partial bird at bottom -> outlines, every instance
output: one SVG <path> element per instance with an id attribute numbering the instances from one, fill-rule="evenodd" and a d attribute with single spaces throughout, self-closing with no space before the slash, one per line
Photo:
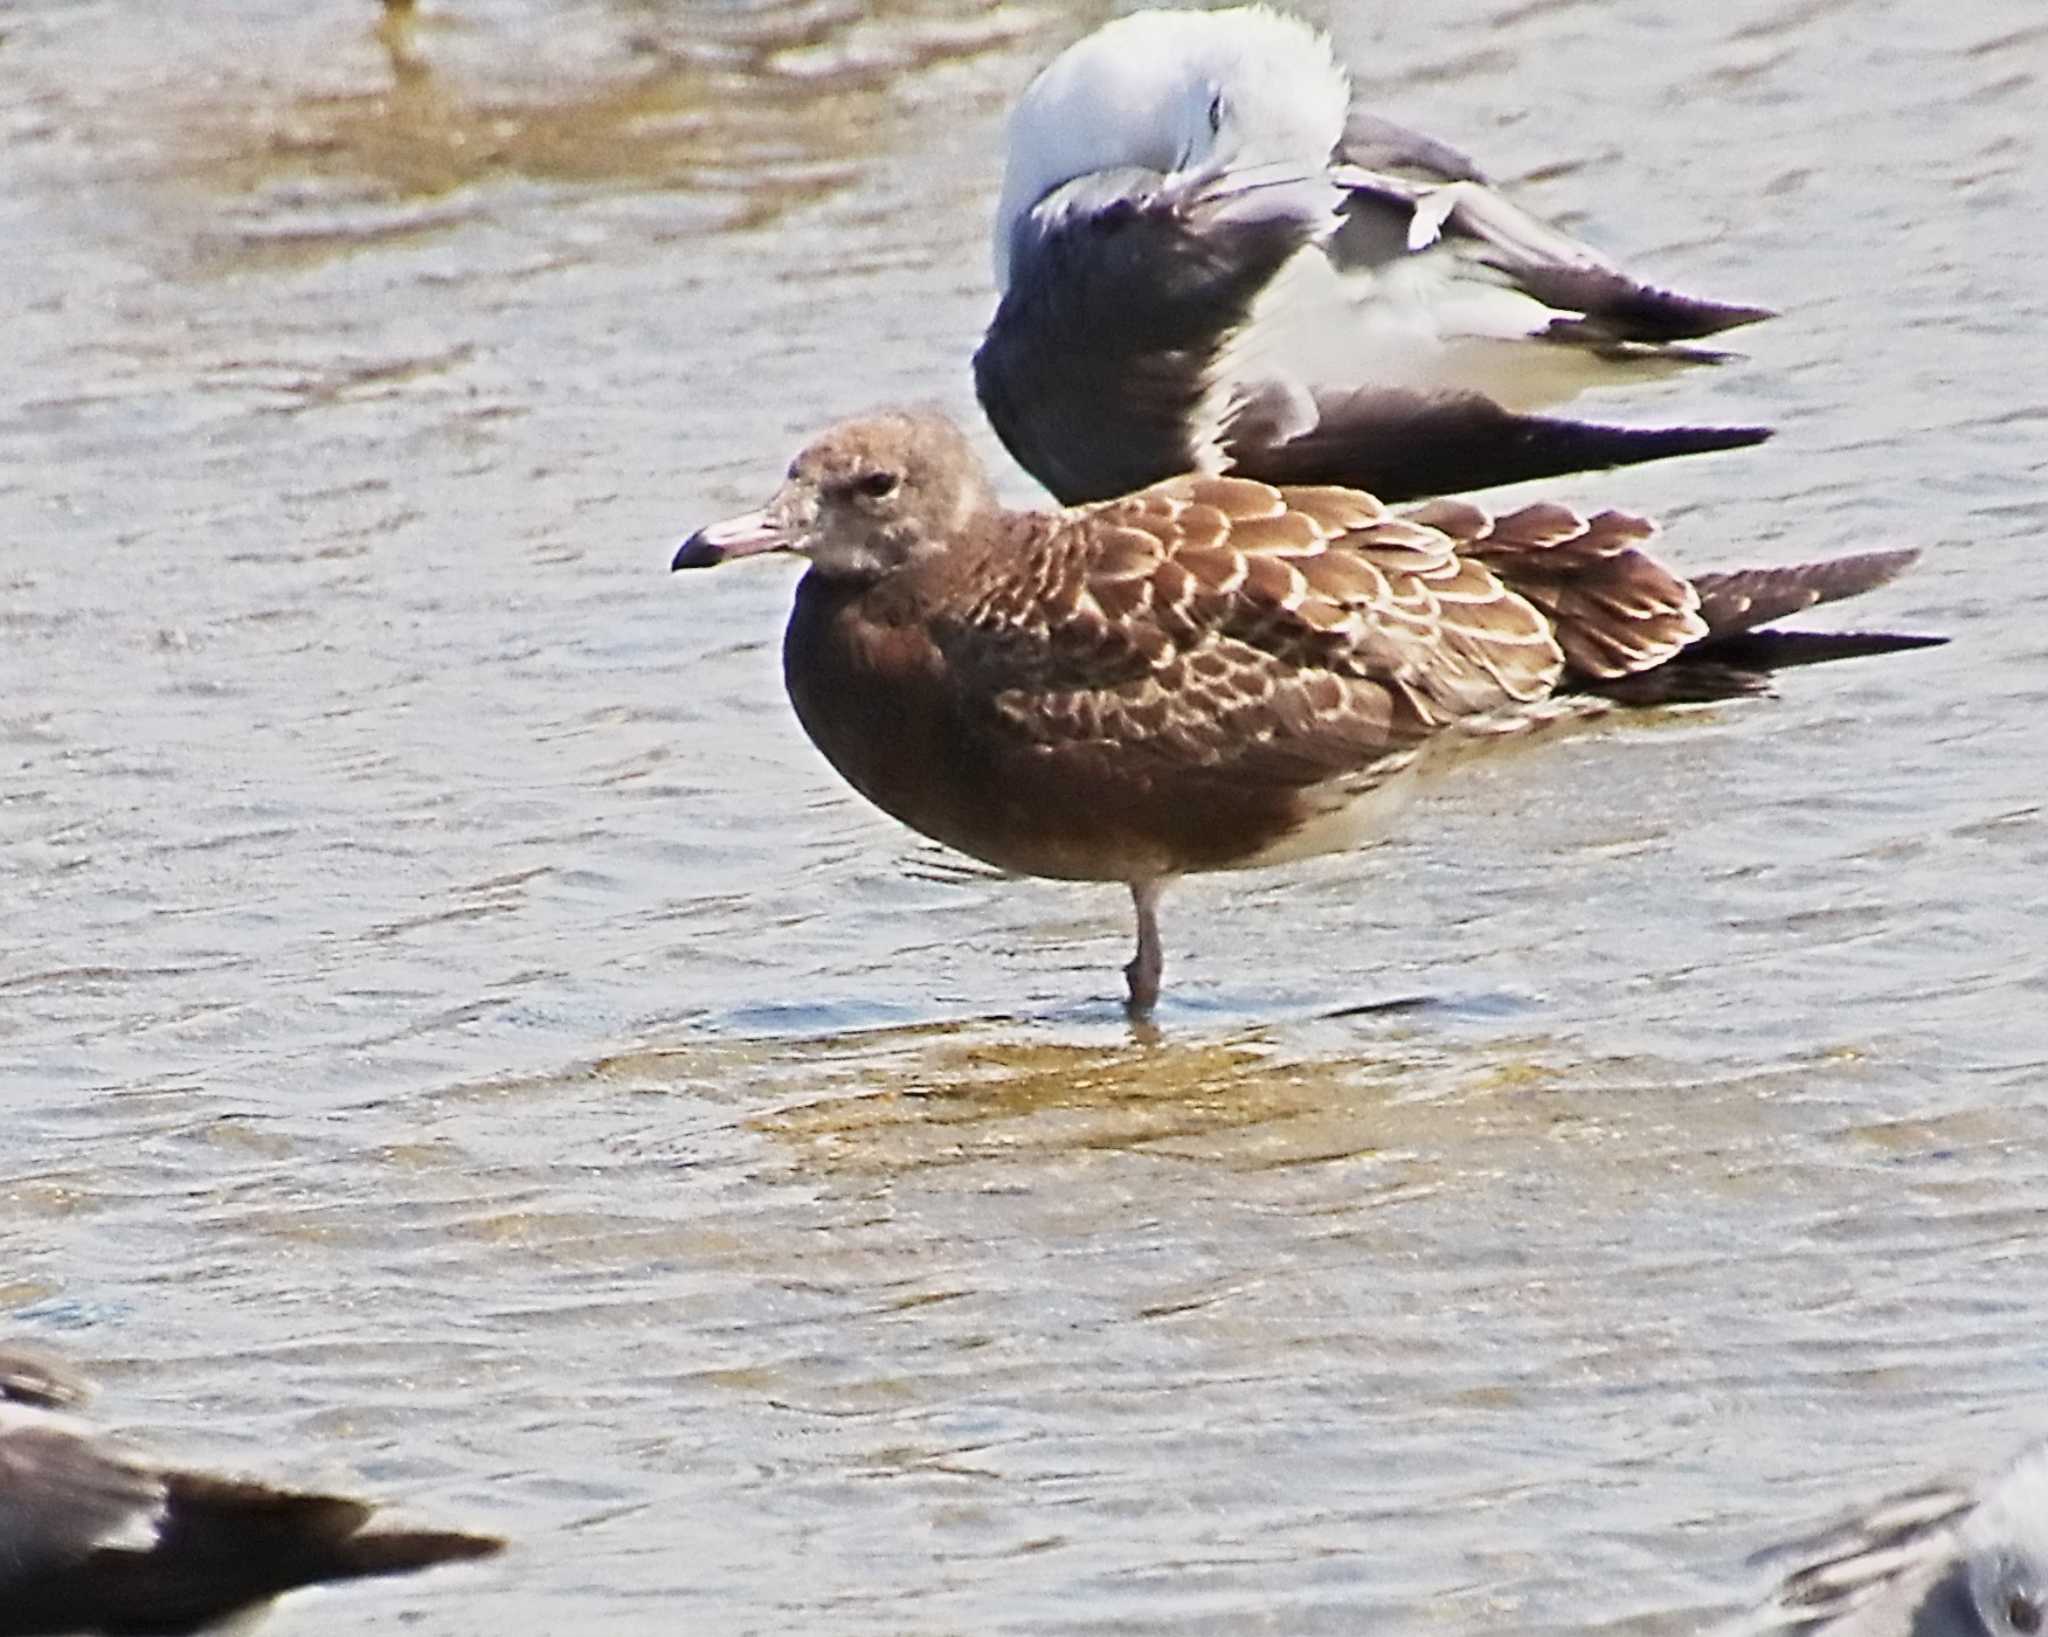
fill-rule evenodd
<path id="1" fill-rule="evenodd" d="M 1903 1492 L 1847 1517 L 1823 1532 L 1762 1554 L 1760 1561 L 1782 1568 L 1784 1576 L 1757 1607 L 1721 1628 L 1715 1637 L 2038 1637 L 2048 1620 L 2048 1442 L 2034 1445 L 1992 1480 L 1977 1486 L 1931 1485 Z"/>
<path id="2" fill-rule="evenodd" d="M 158 1466 L 125 1452 L 72 1412 L 85 1396 L 84 1385 L 62 1367 L 27 1353 L 0 1351 L 0 1637 L 64 1637 L 68 1634 L 175 1634 L 202 1632 L 248 1616 L 279 1595 L 314 1583 L 399 1574 L 499 1552 L 503 1541 L 454 1531 L 369 1530 L 373 1508 L 364 1502 Z"/>

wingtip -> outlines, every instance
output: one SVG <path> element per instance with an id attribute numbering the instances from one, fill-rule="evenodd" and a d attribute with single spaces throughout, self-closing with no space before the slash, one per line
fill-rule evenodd
<path id="1" fill-rule="evenodd" d="M 1775 436 L 1776 428 L 1768 426 L 1750 426 L 1700 427 L 1689 426 L 1665 429 L 1653 429 L 1651 435 L 1663 435 L 1686 445 L 1682 448 L 1674 447 L 1674 453 L 1700 453 L 1753 446 L 1766 442 Z"/>
<path id="2" fill-rule="evenodd" d="M 1761 425 L 1652 427 L 1638 428 L 1591 422 L 1582 423 L 1557 420 L 1541 423 L 1534 416 L 1526 422 L 1533 428 L 1540 423 L 1554 429 L 1559 444 L 1579 450 L 1581 458 L 1577 469 L 1610 468 L 1674 456 L 1710 453 L 1756 446 L 1774 437 L 1776 428 Z M 1575 469 L 1560 465 L 1558 471 Z"/>
<path id="3" fill-rule="evenodd" d="M 1277 438 L 1246 437 L 1226 447 L 1236 472 L 1272 482 L 1334 483 L 1366 490 L 1391 503 L 1585 471 L 1609 469 L 1655 459 L 1753 446 L 1774 435 L 1766 426 L 1688 426 L 1640 428 L 1511 412 L 1479 393 L 1419 393 L 1395 389 L 1358 389 L 1318 395 L 1316 425 L 1309 432 Z"/>
<path id="4" fill-rule="evenodd" d="M 339 1567 L 351 1576 L 363 1578 L 407 1574 L 444 1564 L 484 1559 L 502 1554 L 508 1543 L 501 1537 L 454 1531 L 400 1531 L 370 1530 L 351 1537 L 339 1553 Z"/>
<path id="5" fill-rule="evenodd" d="M 1856 565 L 1863 570 L 1863 577 L 1856 591 L 1869 590 L 1889 583 L 1899 577 L 1920 560 L 1923 551 L 1915 546 L 1852 555 L 1837 561 Z"/>
<path id="6" fill-rule="evenodd" d="M 1700 334 L 1716 334 L 1781 317 L 1779 309 L 1758 305 L 1708 302 L 1701 302 L 1703 320 L 1710 326 L 1700 330 Z"/>

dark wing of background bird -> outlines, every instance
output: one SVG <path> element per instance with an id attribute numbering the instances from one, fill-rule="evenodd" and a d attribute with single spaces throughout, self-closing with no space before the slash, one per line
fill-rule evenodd
<path id="1" fill-rule="evenodd" d="M 1155 171 L 1124 169 L 1087 175 L 1059 187 L 1018 220 L 1008 288 L 974 361 L 978 394 L 992 425 L 1013 456 L 1065 504 L 1122 496 L 1170 475 L 1216 466 L 1221 420 L 1211 389 L 1214 362 L 1225 338 L 1245 322 L 1255 299 L 1289 258 L 1327 229 L 1338 195 L 1318 178 L 1248 190 L 1234 183 L 1171 180 Z"/>
<path id="2" fill-rule="evenodd" d="M 977 392 L 993 427 L 1019 463 L 1067 505 L 1108 499 L 1186 471 L 1230 471 L 1276 483 L 1341 484 L 1394 500 L 1754 443 L 1769 435 L 1761 428 L 1627 428 L 1510 411 L 1482 394 L 1272 375 L 1244 334 L 1259 298 L 1293 255 L 1328 239 L 1341 211 L 1347 224 L 1364 222 L 1364 193 L 1343 194 L 1326 176 L 1253 172 L 1178 178 L 1127 168 L 1084 176 L 1055 190 L 1019 219 L 1011 249 L 1011 280 L 974 361 Z"/>

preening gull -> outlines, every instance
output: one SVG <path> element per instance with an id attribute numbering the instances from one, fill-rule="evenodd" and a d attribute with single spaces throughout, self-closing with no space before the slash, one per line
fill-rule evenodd
<path id="1" fill-rule="evenodd" d="M 1993 1480 L 1975 1489 L 1936 1485 L 1899 1494 L 1815 1536 L 1765 1554 L 1767 1559 L 1794 1564 L 1763 1604 L 1723 1628 L 1718 1637 L 2038 1637 L 2048 1619 L 2048 1444 L 2036 1444 Z"/>
<path id="2" fill-rule="evenodd" d="M 1126 972 L 1134 1015 L 1154 1006 L 1163 964 L 1155 911 L 1163 885 L 1181 873 L 1255 866 L 1342 848 L 1372 837 L 1446 753 L 1616 705 L 1711 700 L 1765 691 L 1775 668 L 1926 645 L 1940 638 L 1766 629 L 1770 621 L 1886 583 L 1914 560 L 1912 551 L 1875 552 L 1793 567 L 1678 576 L 1643 550 L 1655 527 L 1643 517 L 1539 503 L 1498 514 L 1461 499 L 1393 511 L 1363 491 L 1182 475 L 1117 500 L 1052 513 L 1004 510 L 965 436 L 938 415 L 893 410 L 833 427 L 802 451 L 765 508 L 697 531 L 674 554 L 676 570 L 782 549 L 808 558 L 782 650 L 786 685 L 802 726 L 833 766 L 867 799 L 918 832 L 1004 870 L 1041 877 L 1126 882 L 1136 904 L 1139 946 Z"/>
<path id="3" fill-rule="evenodd" d="M 461 1533 L 365 1529 L 373 1509 L 362 1502 L 161 1467 L 123 1451 L 70 1411 L 84 1398 L 83 1385 L 61 1368 L 26 1353 L 0 1351 L 0 1637 L 57 1637 L 57 1633 L 196 1633 L 245 1615 L 280 1594 L 316 1582 L 406 1573 L 435 1564 L 493 1554 L 503 1547 L 498 1539 Z"/>
<path id="4" fill-rule="evenodd" d="M 975 360 L 977 391 L 995 429 L 1019 462 L 1066 504 L 1111 497 L 1183 471 L 1232 472 L 1273 482 L 1343 483 L 1395 500 L 1761 441 L 1769 431 L 1754 427 L 1623 428 L 1526 412 L 1590 385 L 1711 355 L 1681 345 L 1770 315 L 1766 309 L 1703 300 L 1657 288 L 1511 203 L 1460 152 L 1354 106 L 1349 76 L 1323 35 L 1304 21 L 1257 5 L 1218 11 L 1145 11 L 1113 21 L 1065 50 L 1034 79 L 1014 112 L 994 242 L 1000 304 Z"/>

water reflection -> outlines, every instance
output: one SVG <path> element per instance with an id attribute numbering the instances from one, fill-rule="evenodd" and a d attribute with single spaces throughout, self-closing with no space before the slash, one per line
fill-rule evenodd
<path id="1" fill-rule="evenodd" d="M 539 62 L 527 62 L 497 29 L 486 33 L 458 7 L 443 11 L 388 10 L 372 31 L 386 66 L 380 74 L 363 61 L 340 88 L 299 88 L 252 76 L 215 88 L 203 104 L 183 109 L 185 179 L 247 201 L 224 256 L 325 254 L 456 225 L 468 212 L 498 209 L 482 196 L 428 208 L 482 184 L 513 182 L 684 194 L 690 203 L 689 231 L 756 230 L 847 187 L 900 136 L 892 110 L 907 77 L 988 54 L 1016 36 L 1021 20 L 1004 8 L 792 4 L 751 8 L 630 7 L 600 50 L 580 31 Z"/>

